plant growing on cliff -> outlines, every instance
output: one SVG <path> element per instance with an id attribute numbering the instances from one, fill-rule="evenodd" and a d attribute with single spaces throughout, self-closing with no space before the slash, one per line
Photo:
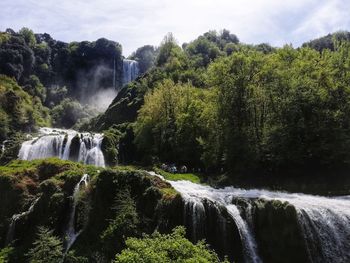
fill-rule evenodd
<path id="1" fill-rule="evenodd" d="M 33 244 L 33 248 L 29 250 L 27 255 L 30 263 L 44 263 L 48 262 L 53 263 L 59 263 L 62 261 L 63 253 L 63 247 L 62 242 L 57 236 L 53 235 L 53 231 L 45 227 L 39 227 L 37 237 Z"/>
<path id="2" fill-rule="evenodd" d="M 142 238 L 129 238 L 126 242 L 127 248 L 120 253 L 116 257 L 115 263 L 140 262 L 156 263 L 161 262 L 188 262 L 217 263 L 221 262 L 217 255 L 211 250 L 208 247 L 203 241 L 196 244 L 193 244 L 185 238 L 185 227 L 176 227 L 171 234 L 165 234 L 163 235 L 156 232 L 150 236 L 146 235 Z M 226 262 L 226 260 L 222 262 Z"/>
<path id="3" fill-rule="evenodd" d="M 136 203 L 132 198 L 128 190 L 118 192 L 115 198 L 115 202 L 112 208 L 115 212 L 115 218 L 111 220 L 106 230 L 102 233 L 101 238 L 104 245 L 104 249 L 107 254 L 112 254 L 113 257 L 115 253 L 123 248 L 125 243 L 124 238 L 128 237 L 133 236 L 137 233 L 137 228 L 139 221 L 138 215 L 136 209 Z"/>

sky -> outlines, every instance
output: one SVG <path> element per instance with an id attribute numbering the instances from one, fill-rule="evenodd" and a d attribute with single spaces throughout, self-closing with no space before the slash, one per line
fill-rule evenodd
<path id="1" fill-rule="evenodd" d="M 122 43 L 124 56 L 128 56 L 139 47 L 148 44 L 158 46 L 167 32 L 172 32 L 180 44 L 190 41 L 207 31 L 227 29 L 238 36 L 241 42 L 253 44 L 264 43 L 269 43 L 274 46 L 281 46 L 285 44 L 292 44 L 297 47 L 304 42 L 340 30 L 350 30 L 350 0 L 97 0 L 0 0 L 0 32 L 10 27 L 16 31 L 23 27 L 31 28 L 36 33 L 48 33 L 55 39 L 67 42 L 88 40 L 93 41 L 102 37 Z"/>

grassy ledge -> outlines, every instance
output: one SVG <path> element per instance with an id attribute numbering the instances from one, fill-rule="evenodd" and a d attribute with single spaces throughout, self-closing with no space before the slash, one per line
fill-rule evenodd
<path id="1" fill-rule="evenodd" d="M 167 172 L 157 167 L 155 167 L 153 168 L 155 172 L 161 175 L 167 180 L 173 181 L 186 180 L 195 183 L 199 184 L 201 183 L 201 179 L 198 175 L 190 173 L 186 173 L 182 174 L 183 173 L 177 173 L 175 174 Z"/>

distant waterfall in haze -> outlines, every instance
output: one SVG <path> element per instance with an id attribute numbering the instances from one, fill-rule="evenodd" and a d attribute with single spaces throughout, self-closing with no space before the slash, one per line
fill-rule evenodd
<path id="1" fill-rule="evenodd" d="M 168 181 L 181 195 L 184 201 L 184 223 L 193 242 L 205 238 L 210 242 L 210 236 L 217 237 L 211 245 L 221 242 L 220 246 L 224 248 L 223 255 L 228 254 L 234 250 L 230 236 L 234 234 L 228 228 L 228 219 L 224 216 L 227 212 L 234 222 L 238 230 L 242 246 L 244 262 L 263 262 L 259 251 L 259 247 L 254 226 L 257 215 L 253 207 L 261 200 L 286 202 L 296 209 L 295 223 L 299 226 L 300 235 L 303 240 L 309 262 L 350 262 L 350 196 L 340 197 L 326 197 L 294 193 L 285 193 L 254 189 L 247 190 L 231 187 L 219 189 L 197 184 L 187 181 Z M 287 242 L 285 239 L 280 242 Z M 156 174 L 151 172 L 152 176 Z"/>
<path id="2" fill-rule="evenodd" d="M 123 62 L 123 85 L 125 85 L 130 82 L 134 80 L 138 77 L 139 73 L 139 66 L 138 62 L 134 60 L 124 59 Z"/>
<path id="3" fill-rule="evenodd" d="M 38 136 L 30 140 L 23 142 L 18 155 L 19 159 L 26 160 L 42 159 L 52 157 L 57 157 L 64 160 L 69 160 L 80 161 L 87 164 L 104 167 L 105 163 L 104 157 L 101 148 L 103 138 L 103 134 L 80 133 L 72 130 L 57 129 L 51 128 L 41 128 Z"/>
<path id="4" fill-rule="evenodd" d="M 76 185 L 73 192 L 71 209 L 69 218 L 68 227 L 66 231 L 66 248 L 65 252 L 67 253 L 77 238 L 81 233 L 84 229 L 77 230 L 75 225 L 76 221 L 75 219 L 76 217 L 76 206 L 78 201 L 79 193 L 82 187 L 86 188 L 88 185 L 90 179 L 88 174 L 84 174 L 80 180 Z"/>

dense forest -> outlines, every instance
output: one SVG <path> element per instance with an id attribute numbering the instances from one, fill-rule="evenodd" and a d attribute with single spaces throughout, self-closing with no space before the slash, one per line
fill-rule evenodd
<path id="1" fill-rule="evenodd" d="M 227 203 L 221 198 L 208 197 L 200 202 L 180 195 L 183 185 L 167 181 L 187 179 L 195 183 L 206 183 L 200 193 L 207 193 L 209 185 L 217 187 L 226 186 L 255 187 L 330 195 L 349 194 L 350 140 L 350 33 L 341 31 L 307 42 L 296 48 L 291 45 L 274 47 L 266 43 L 256 45 L 243 43 L 228 30 L 206 32 L 191 42 L 180 45 L 170 32 L 157 47 L 145 44 L 125 59 L 120 43 L 102 38 L 92 42 L 87 41 L 66 43 L 53 39 L 48 33 L 38 34 L 26 27 L 16 32 L 10 29 L 0 33 L 0 221 L 0 262 L 233 262 L 250 262 L 238 217 L 252 224 L 262 259 L 267 262 L 312 262 L 313 253 L 318 253 L 319 247 L 310 247 L 304 239 L 300 214 L 310 216 L 290 200 L 264 200 L 254 193 L 250 200 L 239 197 Z M 66 153 L 61 150 L 68 148 L 67 158 L 23 161 L 17 159 L 22 143 L 29 140 L 29 147 L 42 143 L 39 131 L 42 126 L 78 130 L 71 138 L 57 129 L 50 146 L 59 151 L 58 157 Z M 107 168 L 94 166 L 79 159 L 90 148 L 101 150 Z M 126 60 L 138 63 L 138 77 L 125 85 L 123 67 Z M 172 174 L 159 168 L 169 165 L 184 167 L 190 173 Z M 188 222 L 191 216 L 196 217 L 204 226 Z M 156 170 L 156 176 L 143 170 Z"/>
<path id="2" fill-rule="evenodd" d="M 281 48 L 273 48 L 267 44 L 255 45 L 247 45 L 239 42 L 237 37 L 226 31 L 220 33 L 208 32 L 191 42 L 180 47 L 171 34 L 166 37 L 160 47 L 155 66 L 141 78 L 131 83 L 121 91 L 104 114 L 94 120 L 92 127 L 102 130 L 121 131 L 120 157 L 122 162 L 167 163 L 176 162 L 212 174 L 225 172 L 231 179 L 249 179 L 266 181 L 272 178 L 282 180 L 298 176 L 300 180 L 312 181 L 331 176 L 333 181 L 343 180 L 343 172 L 349 168 L 349 88 L 349 33 L 340 32 L 306 43 L 300 49 L 287 45 Z"/>
<path id="3" fill-rule="evenodd" d="M 225 173 L 230 178 L 270 177 L 282 174 L 315 177 L 333 172 L 340 177 L 349 166 L 349 98 L 348 81 L 350 36 L 348 32 L 340 32 L 307 42 L 297 49 L 287 45 L 281 48 L 274 48 L 267 44 L 251 45 L 240 43 L 238 37 L 226 30 L 220 32 L 210 31 L 189 43 L 184 43 L 181 48 L 172 34 L 168 34 L 158 48 L 147 45 L 136 50 L 129 58 L 139 62 L 140 78 L 122 88 L 122 46 L 116 42 L 101 38 L 94 42 L 66 43 L 54 40 L 47 34 L 34 34 L 30 29 L 24 28 L 17 33 L 10 29 L 0 35 L 0 72 L 3 92 L 1 105 L 2 141 L 18 132 L 30 132 L 41 126 L 48 126 L 103 131 L 107 134 L 103 148 L 111 153 L 106 158 L 111 166 L 117 162 L 146 164 L 173 163 L 216 175 Z M 121 90 L 104 114 L 100 115 L 89 99 L 96 100 L 100 91 L 111 89 Z"/>

